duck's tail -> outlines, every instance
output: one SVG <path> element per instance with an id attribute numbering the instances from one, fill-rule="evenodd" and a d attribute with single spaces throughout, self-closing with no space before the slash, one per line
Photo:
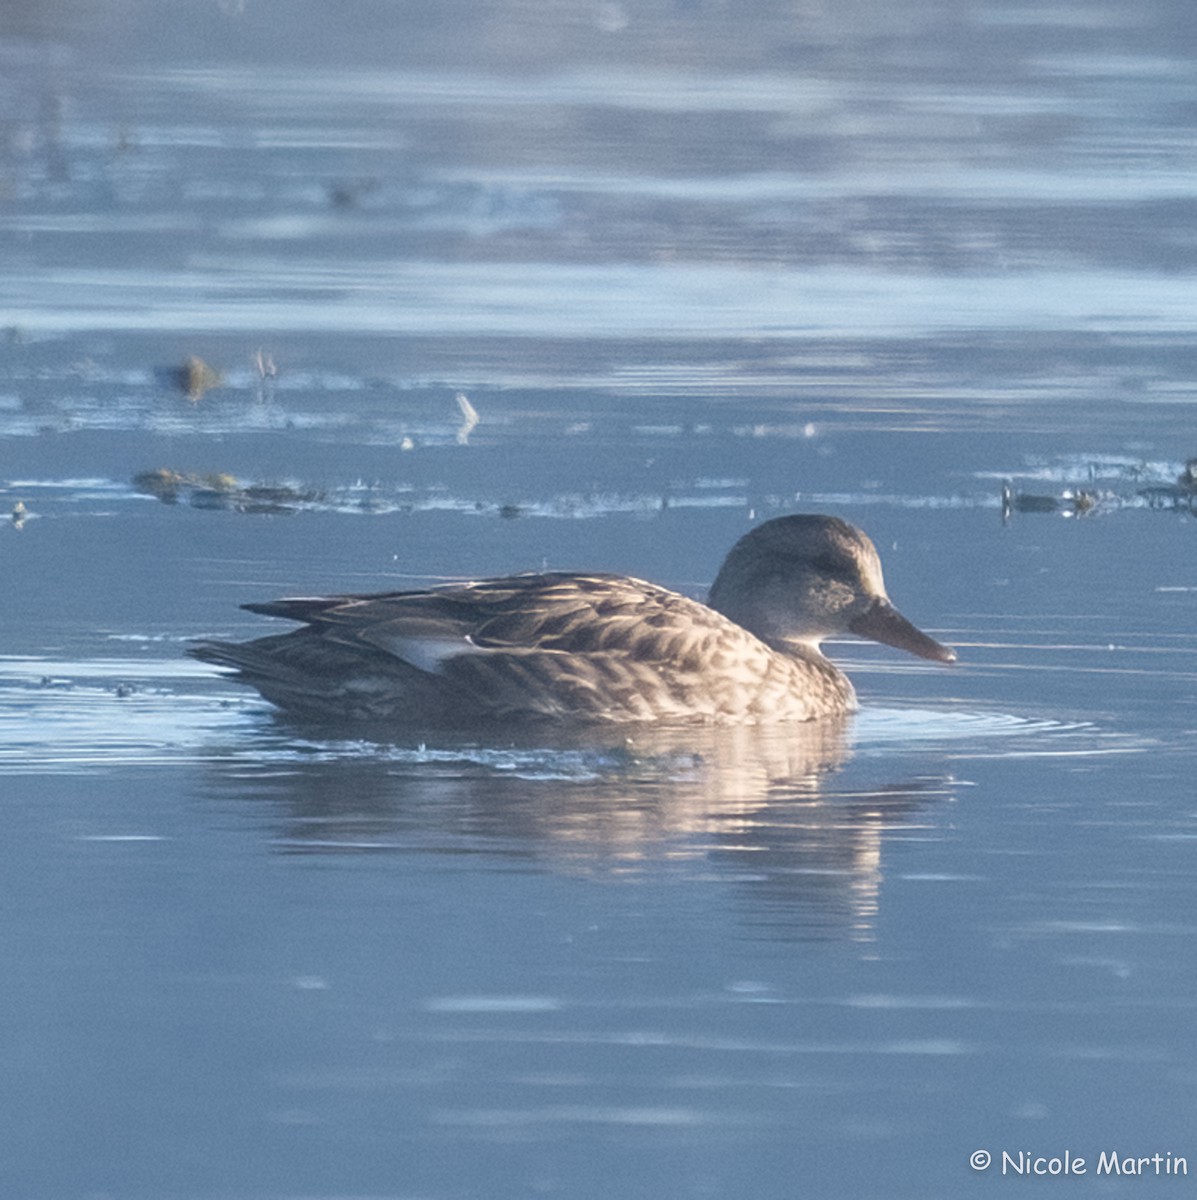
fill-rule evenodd
<path id="1" fill-rule="evenodd" d="M 454 697 L 443 684 L 401 661 L 384 655 L 369 655 L 356 648 L 298 632 L 244 642 L 200 641 L 187 649 L 190 657 L 233 671 L 232 680 L 256 689 L 266 700 L 297 717 L 323 721 L 409 721 L 452 714 Z"/>

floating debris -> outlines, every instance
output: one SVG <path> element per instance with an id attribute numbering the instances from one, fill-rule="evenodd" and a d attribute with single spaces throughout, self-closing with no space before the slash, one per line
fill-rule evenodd
<path id="1" fill-rule="evenodd" d="M 171 385 L 184 392 L 190 401 L 198 402 L 208 390 L 222 386 L 224 382 L 223 374 L 196 356 L 188 356 L 181 368 L 172 368 L 160 373 Z"/>
<path id="2" fill-rule="evenodd" d="M 466 445 L 472 431 L 480 423 L 480 417 L 468 398 L 464 393 L 458 392 L 454 398 L 462 415 L 462 423 L 456 432 L 456 442 L 460 445 Z"/>
<path id="3" fill-rule="evenodd" d="M 235 494 L 237 511 L 259 514 L 277 513 L 282 514 L 294 512 L 303 507 L 326 504 L 328 498 L 326 492 L 315 489 L 302 489 L 286 484 L 260 484 L 247 487 Z"/>
<path id="4" fill-rule="evenodd" d="M 1190 511 L 1197 511 L 1197 487 L 1190 488 L 1178 483 L 1177 485 L 1163 485 L 1142 489 L 1137 493 L 1152 509 L 1184 509 Z"/>
<path id="5" fill-rule="evenodd" d="M 1191 512 L 1197 505 L 1197 457 L 1187 460 L 1174 485 L 1159 485 L 1142 489 L 1138 493 L 1153 509 L 1186 509 Z"/>
<path id="6" fill-rule="evenodd" d="M 232 475 L 225 473 L 204 474 L 160 468 L 138 474 L 133 480 L 133 487 L 143 494 L 151 495 L 170 505 L 184 499 L 195 508 L 258 514 L 292 514 L 301 508 L 325 503 L 327 494 L 317 490 L 301 489 L 288 484 L 265 484 L 243 485 Z"/>
<path id="7" fill-rule="evenodd" d="M 14 527 L 19 530 L 23 528 L 29 515 L 26 506 L 23 501 L 18 500 L 11 511 L 11 521 Z"/>
<path id="8" fill-rule="evenodd" d="M 1001 509 L 1003 522 L 1008 521 L 1013 513 L 1058 513 L 1065 516 L 1079 516 L 1090 512 L 1099 502 L 1098 494 L 1090 491 L 1066 489 L 1058 495 L 1051 495 L 1015 492 L 1009 483 L 1004 483 L 1001 494 Z"/>
<path id="9" fill-rule="evenodd" d="M 272 356 L 259 348 L 251 357 L 251 361 L 260 380 L 277 378 L 278 370 Z"/>
<path id="10" fill-rule="evenodd" d="M 165 503 L 176 504 L 181 494 L 200 489 L 228 492 L 235 491 L 238 485 L 236 479 L 231 475 L 219 473 L 201 475 L 189 472 L 181 472 L 163 468 L 140 473 L 133 478 L 133 487 L 140 493 L 154 496 Z"/>
<path id="11" fill-rule="evenodd" d="M 1053 513 L 1066 517 L 1081 516 L 1097 510 L 1104 514 L 1127 508 L 1197 513 L 1197 457 L 1181 460 L 1148 460 L 1121 455 L 1101 454 L 1088 457 L 1072 454 L 1046 457 L 1034 456 L 1026 462 L 1028 485 L 1060 489 L 1046 492 L 1018 490 L 1008 472 L 978 472 L 976 477 L 990 479 L 1001 487 L 1000 506 L 1003 523 L 1015 513 Z"/>

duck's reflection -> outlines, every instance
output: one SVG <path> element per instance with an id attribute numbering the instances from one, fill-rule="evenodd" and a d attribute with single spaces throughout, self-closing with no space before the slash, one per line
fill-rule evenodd
<path id="1" fill-rule="evenodd" d="M 279 811 L 272 841 L 283 854 L 405 853 L 477 854 L 502 868 L 524 860 L 555 870 L 632 879 L 672 872 L 734 885 L 750 903 L 749 921 L 772 935 L 868 938 L 878 910 L 886 832 L 908 830 L 953 792 L 951 777 L 922 775 L 900 782 L 871 779 L 868 762 L 851 762 L 848 720 L 785 726 L 638 730 L 633 735 L 532 731 L 485 739 L 447 736 L 395 745 L 312 734 L 279 739 L 249 767 L 242 754 L 211 779 L 219 793 L 268 802 Z"/>

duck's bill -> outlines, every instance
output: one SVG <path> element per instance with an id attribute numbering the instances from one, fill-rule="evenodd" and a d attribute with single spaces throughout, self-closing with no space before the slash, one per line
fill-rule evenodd
<path id="1" fill-rule="evenodd" d="M 923 658 L 944 663 L 953 663 L 956 659 L 955 651 L 934 640 L 916 627 L 888 602 L 883 601 L 874 604 L 870 609 L 850 622 L 849 629 L 856 635 L 898 648 Z"/>

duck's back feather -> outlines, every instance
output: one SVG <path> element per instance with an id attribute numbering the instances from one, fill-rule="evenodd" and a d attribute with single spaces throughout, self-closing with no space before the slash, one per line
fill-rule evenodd
<path id="1" fill-rule="evenodd" d="M 194 649 L 195 656 L 239 670 L 241 678 L 281 707 L 310 716 L 440 722 L 544 717 L 622 722 L 647 720 L 736 721 L 806 719 L 852 708 L 855 700 L 849 682 L 818 653 L 774 648 L 705 605 L 659 586 L 623 576 L 554 573 L 511 577 L 419 591 L 288 599 L 244 606 L 254 612 L 304 622 L 304 629 L 243 644 L 207 642 Z"/>

